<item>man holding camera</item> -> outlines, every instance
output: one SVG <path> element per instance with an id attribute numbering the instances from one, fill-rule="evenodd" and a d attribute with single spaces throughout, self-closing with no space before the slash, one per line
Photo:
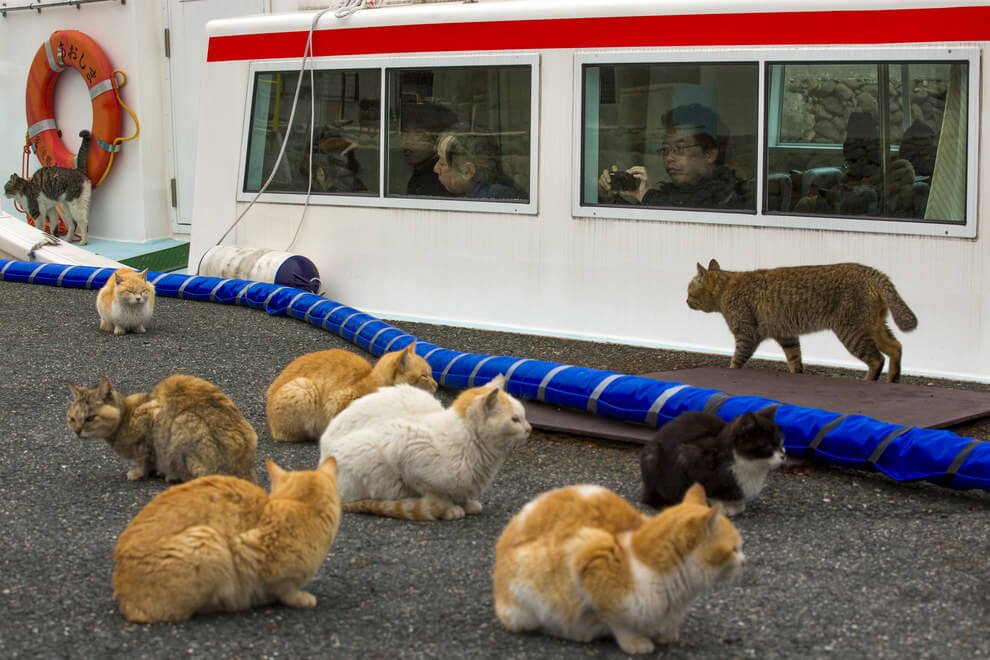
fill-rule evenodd
<path id="1" fill-rule="evenodd" d="M 717 113 L 703 105 L 695 103 L 676 107 L 664 114 L 662 120 L 665 130 L 665 139 L 659 150 L 670 181 L 660 183 L 651 189 L 645 166 L 634 166 L 623 172 L 615 168 L 603 171 L 598 181 L 599 198 L 602 203 L 628 203 L 652 206 L 704 209 L 709 208 L 732 209 L 748 209 L 753 207 L 747 197 L 744 182 L 723 164 L 727 132 L 719 123 Z"/>

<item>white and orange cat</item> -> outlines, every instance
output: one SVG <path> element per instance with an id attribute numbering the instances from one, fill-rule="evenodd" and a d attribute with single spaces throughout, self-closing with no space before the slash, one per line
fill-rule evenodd
<path id="1" fill-rule="evenodd" d="M 652 653 L 655 644 L 677 641 L 680 624 L 691 602 L 717 582 L 735 576 L 745 563 L 740 536 L 719 505 L 709 508 L 703 487 L 696 484 L 687 491 L 682 502 L 652 517 L 645 516 L 618 495 L 600 486 L 580 485 L 548 491 L 526 504 L 511 520 L 497 541 L 493 583 L 496 616 L 512 632 L 537 631 L 583 643 L 611 634 L 626 654 Z"/>
<path id="2" fill-rule="evenodd" d="M 120 335 L 128 332 L 145 333 L 153 314 L 155 302 L 155 287 L 147 281 L 147 268 L 139 272 L 123 267 L 114 272 L 99 291 L 96 302 L 96 306 L 100 319 L 100 330 Z"/>
<path id="3" fill-rule="evenodd" d="M 314 607 L 317 598 L 301 588 L 317 573 L 331 546 L 340 524 L 340 503 L 336 483 L 336 463 L 330 458 L 313 471 L 286 472 L 271 461 L 266 462 L 271 482 L 271 494 L 249 482 L 230 476 L 205 476 L 159 493 L 138 513 L 122 533 L 114 551 L 113 594 L 118 599 L 121 613 L 131 623 L 148 623 L 185 620 L 198 613 L 237 611 L 276 601 L 291 607 Z"/>
<path id="4" fill-rule="evenodd" d="M 334 349 L 308 353 L 293 360 L 270 385 L 266 394 L 266 410 L 270 433 L 275 440 L 288 441 L 317 440 L 326 428 L 329 422 L 353 401 L 384 386 L 407 383 L 433 393 L 437 387 L 429 363 L 415 353 L 415 342 L 402 349 L 383 355 L 373 367 L 362 357 L 346 350 Z"/>
<path id="5" fill-rule="evenodd" d="M 511 450 L 526 439 L 531 429 L 521 403 L 504 391 L 505 379 L 501 374 L 484 386 L 465 390 L 447 409 L 431 394 L 408 385 L 386 387 L 355 401 L 330 423 L 320 440 L 321 460 L 333 455 L 338 461 L 340 490 L 344 510 L 420 521 L 463 518 L 467 514 L 478 514 L 483 509 L 480 499 Z"/>

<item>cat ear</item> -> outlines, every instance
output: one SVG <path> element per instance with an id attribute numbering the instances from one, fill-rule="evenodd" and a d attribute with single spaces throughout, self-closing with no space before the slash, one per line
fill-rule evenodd
<path id="1" fill-rule="evenodd" d="M 699 263 L 701 262 L 696 262 L 697 270 L 699 275 L 704 276 L 707 272 L 705 268 Z"/>
<path id="2" fill-rule="evenodd" d="M 766 419 L 773 422 L 776 413 L 779 407 L 779 404 L 773 404 L 757 412 L 757 414 Z"/>
<path id="3" fill-rule="evenodd" d="M 718 528 L 719 518 L 724 514 L 722 502 L 716 502 L 706 516 L 705 523 L 705 529 L 706 533 L 709 537 L 716 533 Z"/>
<path id="4" fill-rule="evenodd" d="M 414 341 L 401 350 L 398 362 L 399 369 L 404 369 L 409 366 L 410 356 L 415 354 L 416 341 Z"/>
<path id="5" fill-rule="evenodd" d="M 144 269 L 138 273 L 145 281 L 147 280 L 148 268 Z"/>
<path id="6" fill-rule="evenodd" d="M 500 390 L 498 389 L 494 389 L 484 398 L 483 407 L 487 415 L 493 413 L 496 409 L 498 405 L 498 401 Z"/>
<path id="7" fill-rule="evenodd" d="M 115 272 L 114 275 L 115 284 L 120 284 L 122 279 L 121 275 L 119 272 Z"/>
<path id="8" fill-rule="evenodd" d="M 335 476 L 337 475 L 338 471 L 337 462 L 335 456 L 331 455 L 324 459 L 318 468 L 319 471 Z"/>
<path id="9" fill-rule="evenodd" d="M 97 393 L 104 401 L 108 401 L 112 400 L 113 388 L 111 383 L 108 378 L 102 377 L 97 387 Z"/>
<path id="10" fill-rule="evenodd" d="M 747 433 L 756 427 L 756 421 L 754 413 L 745 413 L 737 419 L 737 431 L 744 433 Z"/>
<path id="11" fill-rule="evenodd" d="M 275 484 L 285 476 L 286 471 L 281 468 L 271 459 L 266 459 L 265 463 L 273 489 Z"/>
<path id="12" fill-rule="evenodd" d="M 708 506 L 707 498 L 704 487 L 699 483 L 695 483 L 687 490 L 683 499 L 682 502 L 686 504 L 696 504 L 706 506 Z"/>
<path id="13" fill-rule="evenodd" d="M 492 379 L 484 386 L 488 387 L 492 387 L 498 390 L 504 391 L 506 388 L 506 380 L 504 374 L 499 374 Z"/>
<path id="14" fill-rule="evenodd" d="M 77 399 L 82 397 L 83 393 L 85 392 L 85 388 L 76 385 L 72 383 L 67 383 L 70 390 L 74 395 Z"/>
<path id="15" fill-rule="evenodd" d="M 720 271 L 721 269 L 719 264 L 715 258 L 711 259 L 708 268 L 708 270 L 713 271 Z"/>

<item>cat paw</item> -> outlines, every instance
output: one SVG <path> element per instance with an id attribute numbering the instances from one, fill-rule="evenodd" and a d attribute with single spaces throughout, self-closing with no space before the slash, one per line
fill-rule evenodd
<path id="1" fill-rule="evenodd" d="M 466 514 L 473 515 L 479 514 L 483 510 L 483 506 L 478 500 L 468 499 L 463 507 Z"/>
<path id="2" fill-rule="evenodd" d="M 655 648 L 654 643 L 649 639 L 645 637 L 634 635 L 623 635 L 616 639 L 622 651 L 628 654 L 645 654 L 652 653 Z"/>
<path id="3" fill-rule="evenodd" d="M 455 520 L 465 518 L 465 509 L 457 505 L 453 505 L 444 510 L 441 517 L 445 520 Z"/>
<path id="4" fill-rule="evenodd" d="M 146 476 L 146 472 L 144 468 L 140 467 L 136 467 L 128 471 L 126 474 L 127 479 L 133 481 L 142 479 Z"/>
<path id="5" fill-rule="evenodd" d="M 316 598 L 312 593 L 300 590 L 294 592 L 280 597 L 280 600 L 287 606 L 297 608 L 311 608 L 315 606 L 317 602 Z"/>
<path id="6" fill-rule="evenodd" d="M 123 327 L 119 326 L 115 326 L 112 332 L 116 335 L 122 335 L 126 333 L 126 331 Z"/>
<path id="7" fill-rule="evenodd" d="M 746 502 L 741 500 L 739 501 L 720 501 L 722 505 L 724 514 L 731 517 L 742 513 L 746 507 Z M 717 502 L 719 501 L 713 501 L 713 504 Z"/>
<path id="8" fill-rule="evenodd" d="M 134 331 L 135 333 L 140 334 L 144 334 L 146 331 L 145 327 L 142 325 L 137 327 Z"/>
<path id="9" fill-rule="evenodd" d="M 100 325 L 100 330 L 106 332 L 111 332 L 113 329 L 113 325 L 107 321 L 101 320 Z"/>

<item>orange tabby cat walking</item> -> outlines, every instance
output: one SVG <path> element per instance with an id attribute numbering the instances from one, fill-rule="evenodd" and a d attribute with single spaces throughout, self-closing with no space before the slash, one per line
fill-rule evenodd
<path id="1" fill-rule="evenodd" d="M 367 360 L 346 350 L 333 349 L 305 354 L 292 361 L 269 386 L 266 395 L 266 410 L 270 433 L 275 440 L 299 442 L 319 439 L 331 420 L 356 399 L 388 385 L 408 384 L 433 393 L 438 385 L 431 375 L 432 371 L 427 361 L 415 353 L 415 342 L 401 350 L 388 353 L 382 356 L 373 368 Z"/>
<path id="2" fill-rule="evenodd" d="M 745 562 L 739 534 L 718 505 L 709 508 L 703 487 L 696 484 L 689 489 L 682 502 L 652 517 L 644 516 L 618 495 L 602 487 L 590 485 L 571 486 L 544 493 L 524 506 L 505 528 L 497 544 L 493 580 L 496 614 L 504 626 L 513 632 L 538 631 L 584 643 L 611 633 L 625 653 L 651 653 L 655 644 L 677 641 L 682 619 L 692 601 L 718 581 L 735 576 Z"/>
<path id="3" fill-rule="evenodd" d="M 122 534 L 114 551 L 113 594 L 119 601 L 121 614 L 132 623 L 148 623 L 185 620 L 198 613 L 231 612 L 274 601 L 293 607 L 314 607 L 317 598 L 301 589 L 316 573 L 328 553 L 338 529 L 341 508 L 336 482 L 336 461 L 329 457 L 314 471 L 286 472 L 271 461 L 266 462 L 272 485 L 270 495 L 252 483 L 230 476 L 203 477 L 159 493 L 131 522 Z"/>
<path id="4" fill-rule="evenodd" d="M 100 330 L 107 332 L 112 331 L 116 336 L 129 332 L 144 333 L 153 313 L 155 301 L 155 287 L 147 281 L 147 268 L 139 272 L 124 268 L 116 271 L 110 276 L 98 293 L 96 305 L 100 320 Z"/>

